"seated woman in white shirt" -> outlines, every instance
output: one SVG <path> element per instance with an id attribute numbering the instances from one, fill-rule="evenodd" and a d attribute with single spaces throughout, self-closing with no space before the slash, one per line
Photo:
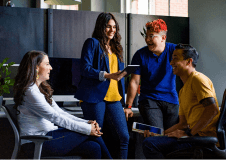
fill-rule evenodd
<path id="1" fill-rule="evenodd" d="M 47 155 L 52 156 L 79 155 L 83 156 L 85 158 L 90 158 L 95 159 L 106 158 L 104 159 L 112 158 L 106 146 L 101 137 L 103 133 L 99 131 L 101 129 L 96 121 L 82 119 L 74 116 L 62 110 L 52 98 L 53 91 L 48 83 L 45 81 L 49 79 L 50 71 L 53 69 L 49 63 L 49 59 L 46 53 L 39 51 L 30 51 L 25 54 L 21 62 L 15 79 L 14 90 L 14 94 L 15 108 L 19 111 L 18 118 L 18 122 L 21 135 L 46 135 L 53 136 L 52 140 L 44 142 L 43 149 Z"/>

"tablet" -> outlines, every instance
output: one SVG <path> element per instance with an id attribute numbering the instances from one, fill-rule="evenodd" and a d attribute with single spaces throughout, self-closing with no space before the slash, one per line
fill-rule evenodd
<path id="1" fill-rule="evenodd" d="M 152 126 L 146 124 L 135 122 L 133 122 L 132 131 L 138 132 L 140 133 L 144 133 L 144 130 L 149 130 L 150 134 L 150 135 L 155 136 L 162 136 L 164 135 L 164 131 L 163 129 L 158 127 Z"/>
<path id="2" fill-rule="evenodd" d="M 124 77 L 128 77 L 129 75 L 135 71 L 136 71 L 137 68 L 141 66 L 139 65 L 128 65 L 124 70 L 120 72 L 120 74 L 124 72 L 128 72 L 127 73 Z"/>

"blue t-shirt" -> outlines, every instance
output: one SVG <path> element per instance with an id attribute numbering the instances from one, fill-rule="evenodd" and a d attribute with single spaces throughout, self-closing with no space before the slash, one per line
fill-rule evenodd
<path id="1" fill-rule="evenodd" d="M 139 101 L 149 98 L 154 100 L 158 100 L 167 102 L 175 104 L 179 104 L 178 99 L 178 95 L 176 89 L 176 77 L 173 73 L 172 67 L 170 64 L 170 60 L 171 62 L 173 52 L 175 49 L 176 45 L 171 43 L 166 43 L 165 49 L 160 56 L 155 55 L 155 54 L 148 49 L 148 45 L 138 50 L 134 55 L 132 61 L 131 65 L 140 65 L 140 67 L 133 73 L 136 74 L 141 75 L 141 87 Z"/>

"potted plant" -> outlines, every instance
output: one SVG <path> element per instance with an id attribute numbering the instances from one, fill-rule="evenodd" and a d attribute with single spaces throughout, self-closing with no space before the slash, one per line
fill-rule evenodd
<path id="1" fill-rule="evenodd" d="M 9 76 L 11 72 L 11 71 L 8 70 L 10 66 L 13 66 L 11 65 L 15 64 L 15 62 L 11 62 L 8 64 L 4 65 L 8 60 L 10 58 L 5 58 L 0 64 L 0 107 L 2 104 L 3 98 L 3 94 L 6 93 L 10 93 L 9 89 L 14 85 L 15 80 L 10 78 Z"/>

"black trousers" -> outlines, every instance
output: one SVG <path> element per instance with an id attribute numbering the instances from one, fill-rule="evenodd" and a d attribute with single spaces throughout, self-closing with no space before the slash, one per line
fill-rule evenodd
<path id="1" fill-rule="evenodd" d="M 169 128 L 178 123 L 179 118 L 178 114 L 179 110 L 179 105 L 170 103 L 163 101 L 158 101 L 150 99 L 145 99 L 141 101 L 140 101 L 138 106 L 139 110 L 140 113 L 143 119 L 145 124 L 162 128 L 165 130 Z"/>

